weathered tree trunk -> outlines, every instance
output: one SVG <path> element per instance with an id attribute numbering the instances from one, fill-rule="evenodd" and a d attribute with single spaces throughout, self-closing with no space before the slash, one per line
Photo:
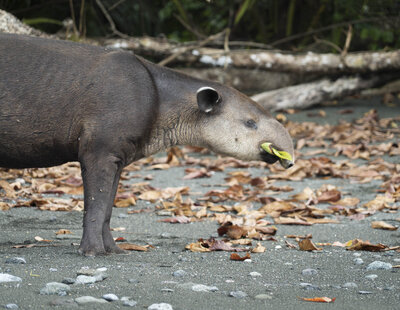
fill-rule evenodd
<path id="1" fill-rule="evenodd" d="M 129 49 L 141 54 L 156 57 L 166 57 L 172 54 L 180 54 L 173 61 L 174 65 L 181 64 L 194 64 L 209 67 L 227 67 L 255 69 L 279 72 L 300 72 L 324 74 L 364 73 L 390 70 L 391 71 L 400 69 L 400 50 L 385 52 L 367 52 L 349 53 L 345 56 L 327 53 L 325 54 L 320 54 L 309 52 L 305 54 L 292 54 L 279 51 L 251 50 L 233 50 L 228 53 L 219 49 L 203 47 L 198 48 L 194 45 L 182 46 L 162 40 L 144 37 L 146 38 L 135 38 L 127 40 L 123 39 L 115 39 L 107 40 L 103 43 L 109 47 Z"/>
<path id="2" fill-rule="evenodd" d="M 325 79 L 309 83 L 304 83 L 299 85 L 281 88 L 276 90 L 266 92 L 252 96 L 252 99 L 258 102 L 266 108 L 273 111 L 294 108 L 303 109 L 322 102 L 336 99 L 355 94 L 365 89 L 380 86 L 396 77 L 400 77 L 400 73 L 396 75 L 388 73 L 383 73 L 378 76 L 368 77 L 352 76 L 339 78 L 334 81 L 327 79 Z"/>

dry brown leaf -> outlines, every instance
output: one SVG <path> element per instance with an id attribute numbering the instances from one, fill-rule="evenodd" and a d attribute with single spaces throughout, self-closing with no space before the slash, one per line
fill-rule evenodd
<path id="1" fill-rule="evenodd" d="M 341 198 L 341 193 L 337 189 L 334 189 L 326 191 L 323 192 L 319 195 L 317 197 L 319 203 L 324 202 L 336 202 L 340 200 Z"/>
<path id="2" fill-rule="evenodd" d="M 299 298 L 302 300 L 310 302 L 317 302 L 326 303 L 330 303 L 334 302 L 336 298 L 322 297 L 316 297 L 312 298 Z"/>
<path id="3" fill-rule="evenodd" d="M 158 221 L 161 221 L 159 222 L 173 223 L 186 224 L 191 222 L 191 219 L 183 215 L 179 216 L 163 219 Z"/>
<path id="4" fill-rule="evenodd" d="M 189 180 L 197 178 L 211 177 L 212 176 L 212 172 L 209 171 L 205 168 L 195 169 L 197 168 L 188 168 L 184 170 L 187 174 L 182 178 L 185 180 Z"/>
<path id="5" fill-rule="evenodd" d="M 244 228 L 237 225 L 233 225 L 231 224 L 233 223 L 229 222 L 224 225 L 218 228 L 218 232 L 219 236 L 222 236 L 226 234 L 230 239 L 239 239 L 242 237 L 246 236 L 246 235 L 248 231 L 244 229 Z"/>
<path id="6" fill-rule="evenodd" d="M 297 249 L 297 246 L 291 243 L 286 240 L 285 239 L 285 243 L 288 248 L 290 248 Z"/>
<path id="7" fill-rule="evenodd" d="M 271 235 L 275 235 L 277 231 L 277 227 L 275 226 L 270 226 L 266 227 L 260 226 L 256 226 L 254 227 L 256 231 L 262 233 L 262 234 Z"/>
<path id="8" fill-rule="evenodd" d="M 335 202 L 335 205 L 344 206 L 353 207 L 360 203 L 360 199 L 359 199 L 355 197 L 347 197 Z"/>
<path id="9" fill-rule="evenodd" d="M 318 248 L 312 241 L 308 239 L 305 239 L 298 242 L 299 248 L 300 250 L 305 251 L 309 251 L 318 250 L 316 251 L 322 250 L 322 248 Z"/>
<path id="10" fill-rule="evenodd" d="M 300 239 L 312 239 L 312 234 L 308 234 L 306 235 L 286 235 L 283 237 L 287 238 Z"/>
<path id="11" fill-rule="evenodd" d="M 239 254 L 235 253 L 233 253 L 230 255 L 230 259 L 236 261 L 243 261 L 247 259 L 251 259 L 250 253 L 248 253 L 244 256 L 242 258 Z"/>
<path id="12" fill-rule="evenodd" d="M 208 248 L 203 246 L 202 243 L 202 242 L 197 241 L 199 242 L 192 243 L 186 246 L 185 249 L 189 250 L 193 252 L 208 252 L 212 251 Z"/>
<path id="13" fill-rule="evenodd" d="M 235 240 L 232 240 L 228 241 L 232 244 L 243 245 L 252 245 L 252 240 L 250 239 L 239 239 Z"/>
<path id="14" fill-rule="evenodd" d="M 386 195 L 376 195 L 378 196 L 374 199 L 363 205 L 365 207 L 371 210 L 381 210 L 385 208 L 389 208 L 390 206 L 388 205 L 395 202 L 395 200 L 393 197 Z"/>
<path id="15" fill-rule="evenodd" d="M 337 224 L 341 222 L 339 221 L 334 219 L 324 218 L 315 218 L 305 217 L 305 218 L 308 223 L 315 224 L 332 224 L 330 223 Z"/>
<path id="16" fill-rule="evenodd" d="M 2 211 L 6 211 L 10 209 L 11 208 L 10 204 L 4 202 L 0 202 L 0 210 Z"/>
<path id="17" fill-rule="evenodd" d="M 299 225 L 310 226 L 313 224 L 306 221 L 297 218 L 281 217 L 277 217 L 279 218 L 274 218 L 274 220 L 275 224 L 292 225 Z"/>
<path id="18" fill-rule="evenodd" d="M 61 229 L 59 230 L 54 234 L 59 235 L 67 234 L 71 234 L 73 233 L 69 230 L 65 229 Z"/>
<path id="19" fill-rule="evenodd" d="M 258 242 L 256 247 L 251 250 L 252 253 L 264 253 L 266 249 L 265 247 L 261 245 L 262 244 Z"/>
<path id="20" fill-rule="evenodd" d="M 129 197 L 124 199 L 118 200 L 114 203 L 114 206 L 118 208 L 125 208 L 136 205 L 136 201 L 134 197 Z"/>
<path id="21" fill-rule="evenodd" d="M 269 203 L 258 209 L 258 211 L 263 212 L 267 214 L 270 214 L 278 212 L 286 212 L 294 210 L 297 208 L 295 205 L 289 202 L 285 201 L 276 201 Z"/>
<path id="22" fill-rule="evenodd" d="M 314 192 L 310 187 L 305 187 L 302 192 L 294 195 L 292 195 L 292 198 L 297 201 L 306 201 L 310 199 L 315 199 L 316 197 L 315 193 Z"/>
<path id="23" fill-rule="evenodd" d="M 162 198 L 162 192 L 157 190 L 151 190 L 141 193 L 138 197 L 139 199 L 154 202 L 161 198 Z"/>
<path id="24" fill-rule="evenodd" d="M 0 187 L 5 191 L 6 197 L 13 198 L 17 197 L 16 196 L 16 193 L 14 189 L 8 182 L 4 180 L 0 180 Z"/>
<path id="25" fill-rule="evenodd" d="M 124 250 L 133 251 L 148 251 L 149 248 L 153 246 L 148 245 L 144 246 L 141 246 L 125 242 L 123 243 L 117 244 L 118 247 Z"/>
<path id="26" fill-rule="evenodd" d="M 358 239 L 354 239 L 347 242 L 346 245 L 347 250 L 351 250 L 358 251 L 356 250 L 362 251 L 366 251 L 377 252 L 385 250 L 387 247 L 388 246 L 378 243 L 380 244 L 372 244 L 368 241 L 363 241 Z"/>
<path id="27" fill-rule="evenodd" d="M 194 217 L 201 219 L 199 218 L 207 217 L 207 209 L 206 207 L 202 207 L 199 211 L 195 212 L 194 216 L 196 216 Z"/>
<path id="28" fill-rule="evenodd" d="M 393 231 L 398 229 L 399 228 L 383 221 L 373 221 L 371 224 L 372 228 L 377 229 L 389 230 Z"/>

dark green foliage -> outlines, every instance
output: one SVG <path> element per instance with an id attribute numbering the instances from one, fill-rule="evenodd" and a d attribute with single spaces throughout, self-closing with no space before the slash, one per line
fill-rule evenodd
<path id="1" fill-rule="evenodd" d="M 118 31 L 131 36 L 149 35 L 154 36 L 164 35 L 170 39 L 178 41 L 188 41 L 201 39 L 230 27 L 230 41 L 253 41 L 268 44 L 280 49 L 312 50 L 336 52 L 344 46 L 350 22 L 353 26 L 353 35 L 349 51 L 400 48 L 400 0 L 229 0 L 115 0 L 101 0 L 115 24 Z M 0 0 L 0 8 L 10 12 L 33 26 L 48 32 L 56 32 L 62 29 L 62 21 L 71 17 L 71 1 L 74 11 L 76 28 L 80 36 L 85 35 L 91 37 L 113 35 L 109 23 L 95 0 Z M 334 48 L 327 41 L 339 47 Z M 84 7 L 81 13 L 82 3 Z"/>

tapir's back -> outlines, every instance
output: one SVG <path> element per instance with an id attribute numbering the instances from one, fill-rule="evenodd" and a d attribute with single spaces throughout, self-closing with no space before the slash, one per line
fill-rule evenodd
<path id="1" fill-rule="evenodd" d="M 108 120 L 102 120 L 109 111 L 109 118 L 117 118 L 116 113 L 124 114 L 124 109 L 128 109 L 126 102 L 117 107 L 112 106 L 121 92 L 115 85 L 121 85 L 126 94 L 142 91 L 134 84 L 135 74 L 126 74 L 120 67 L 134 66 L 136 71 L 140 71 L 140 66 L 136 65 L 137 59 L 126 53 L 117 52 L 104 48 L 58 40 L 52 40 L 0 33 L 0 167 L 30 167 L 49 166 L 78 159 L 78 138 L 83 126 L 89 126 L 102 121 L 106 129 Z M 129 111 L 138 112 L 130 106 Z M 124 61 L 130 63 L 124 66 Z"/>

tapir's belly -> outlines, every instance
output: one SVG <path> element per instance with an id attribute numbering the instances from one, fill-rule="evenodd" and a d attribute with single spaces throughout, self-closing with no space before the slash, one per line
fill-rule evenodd
<path id="1" fill-rule="evenodd" d="M 19 108 L 15 108 L 16 112 L 12 112 L 0 99 L 0 167 L 15 168 L 49 167 L 70 161 L 77 160 L 78 141 L 75 142 L 69 132 L 68 120 L 57 117 L 51 110 L 47 112 L 31 110 L 28 105 L 21 109 L 21 101 Z M 16 107 L 19 104 L 15 103 Z"/>

